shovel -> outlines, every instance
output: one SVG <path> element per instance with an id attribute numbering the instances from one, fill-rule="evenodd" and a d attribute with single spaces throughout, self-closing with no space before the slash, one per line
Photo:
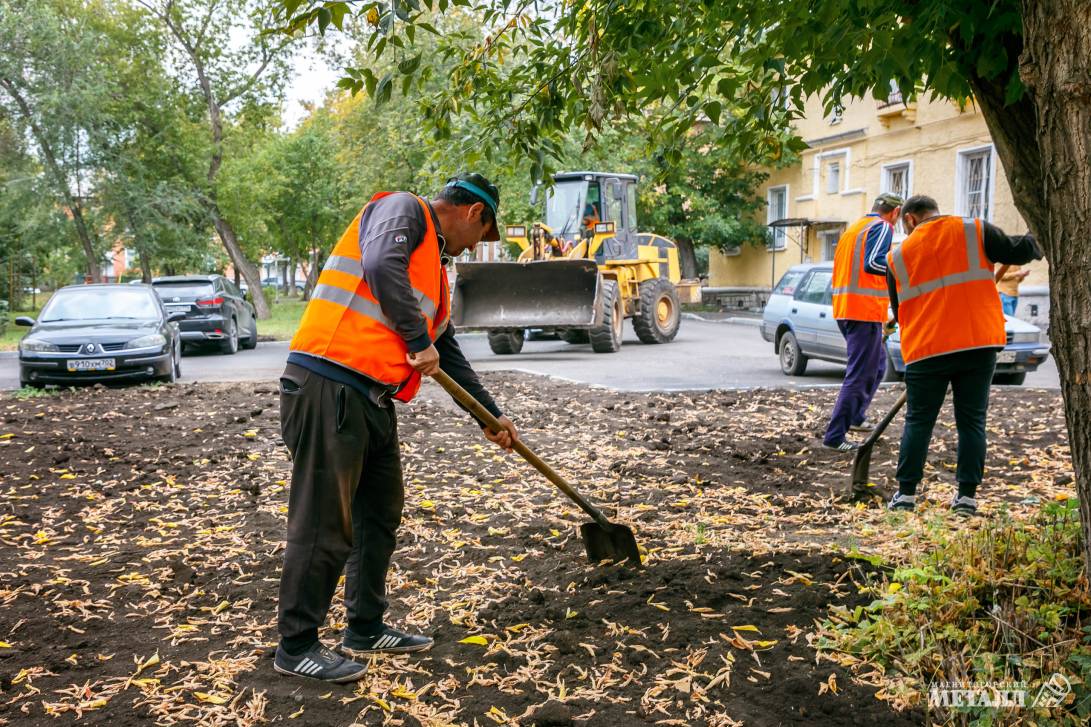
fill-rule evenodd
<path id="1" fill-rule="evenodd" d="M 868 497 L 869 474 L 872 450 L 876 442 L 906 402 L 908 396 L 904 390 L 893 406 L 882 418 L 877 424 L 875 428 L 856 451 L 853 467 L 851 490 L 849 494 L 852 500 Z"/>
<path id="2" fill-rule="evenodd" d="M 590 562 L 612 561 L 618 563 L 627 560 L 633 565 L 640 566 L 640 555 L 633 531 L 629 527 L 609 521 L 601 511 L 589 502 L 572 486 L 521 441 L 517 440 L 513 444 L 513 449 L 573 501 L 592 518 L 593 522 L 581 524 L 580 531 Z M 434 375 L 435 380 L 457 401 L 495 433 L 505 430 L 496 418 L 469 393 L 442 371 L 437 371 Z"/>

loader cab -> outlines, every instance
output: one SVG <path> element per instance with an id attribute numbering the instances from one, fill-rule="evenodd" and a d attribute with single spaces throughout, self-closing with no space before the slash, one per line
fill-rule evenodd
<path id="1" fill-rule="evenodd" d="M 637 258 L 636 187 L 637 178 L 632 175 L 582 172 L 556 174 L 553 186 L 546 198 L 545 221 L 555 235 L 574 245 L 586 236 L 593 238 L 592 251 L 597 262 L 602 263 L 608 260 L 633 259 Z M 613 223 L 613 233 L 603 234 L 601 223 Z"/>

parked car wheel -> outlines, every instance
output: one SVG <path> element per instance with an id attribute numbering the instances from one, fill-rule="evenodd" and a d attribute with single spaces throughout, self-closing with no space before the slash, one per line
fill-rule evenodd
<path id="1" fill-rule="evenodd" d="M 501 355 L 510 355 L 519 353 L 522 349 L 524 341 L 523 330 L 510 331 L 512 330 L 490 330 L 487 335 L 490 348 L 494 354 Z"/>
<path id="2" fill-rule="evenodd" d="M 904 373 L 898 371 L 895 367 L 892 358 L 888 351 L 886 358 L 886 371 L 883 380 L 887 382 L 899 382 L 904 380 Z"/>
<path id="3" fill-rule="evenodd" d="M 249 350 L 256 348 L 258 341 L 258 335 L 256 317 L 252 317 L 250 326 L 247 338 L 241 341 L 242 348 Z"/>
<path id="4" fill-rule="evenodd" d="M 589 336 L 593 351 L 597 353 L 610 353 L 618 351 L 621 347 L 623 334 L 624 314 L 617 280 L 603 280 L 603 311 L 602 322 L 600 326 L 589 331 Z"/>
<path id="5" fill-rule="evenodd" d="M 802 353 L 795 335 L 789 330 L 782 336 L 780 345 L 779 358 L 781 369 L 784 374 L 790 376 L 801 376 L 805 374 L 808 362 L 808 358 Z"/>
<path id="6" fill-rule="evenodd" d="M 1017 372 L 1013 373 L 999 373 L 994 375 L 993 380 L 993 384 L 1001 385 L 1020 386 L 1025 383 L 1026 376 L 1026 372 Z"/>
<path id="7" fill-rule="evenodd" d="M 239 339 L 237 322 L 233 317 L 229 322 L 225 334 L 225 338 L 220 342 L 221 352 L 228 355 L 233 355 L 238 351 L 239 345 Z"/>
<path id="8" fill-rule="evenodd" d="M 167 374 L 158 378 L 157 380 L 164 383 L 174 384 L 180 376 L 179 354 L 176 349 L 172 357 L 170 372 Z"/>

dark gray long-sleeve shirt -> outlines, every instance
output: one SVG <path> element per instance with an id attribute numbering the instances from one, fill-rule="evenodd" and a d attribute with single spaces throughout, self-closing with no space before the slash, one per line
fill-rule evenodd
<path id="1" fill-rule="evenodd" d="M 408 269 L 410 255 L 424 242 L 426 227 L 424 211 L 414 194 L 399 192 L 387 196 L 368 206 L 360 220 L 359 236 L 364 277 L 369 289 L 378 301 L 384 315 L 405 342 L 410 352 L 417 353 L 433 345 L 419 303 L 410 283 Z M 440 358 L 440 368 L 478 400 L 495 416 L 501 416 L 501 411 L 466 359 L 456 339 L 454 326 L 450 324 L 434 343 Z M 334 380 L 354 386 L 374 400 L 377 383 L 358 373 L 305 354 L 294 352 L 288 356 L 290 361 Z M 428 212 L 432 217 L 442 251 L 444 243 L 438 220 L 428 204 Z"/>
<path id="2" fill-rule="evenodd" d="M 1024 235 L 1008 236 L 1003 230 L 987 221 L 983 221 L 983 243 L 986 256 L 990 262 L 1002 264 L 1021 265 L 1041 259 L 1044 255 L 1040 246 L 1032 235 Z M 892 270 L 887 270 L 887 282 L 891 309 L 895 320 L 898 320 L 899 302 L 896 281 Z M 924 221 L 919 225 L 926 225 L 945 216 L 937 216 Z"/>

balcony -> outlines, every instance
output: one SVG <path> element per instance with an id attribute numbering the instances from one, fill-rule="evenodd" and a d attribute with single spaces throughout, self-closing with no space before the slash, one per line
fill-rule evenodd
<path id="1" fill-rule="evenodd" d="M 892 90 L 886 99 L 877 101 L 877 114 L 881 123 L 886 127 L 894 120 L 898 118 L 904 118 L 911 123 L 915 123 L 916 115 L 916 103 L 912 101 L 906 102 L 900 90 Z"/>

